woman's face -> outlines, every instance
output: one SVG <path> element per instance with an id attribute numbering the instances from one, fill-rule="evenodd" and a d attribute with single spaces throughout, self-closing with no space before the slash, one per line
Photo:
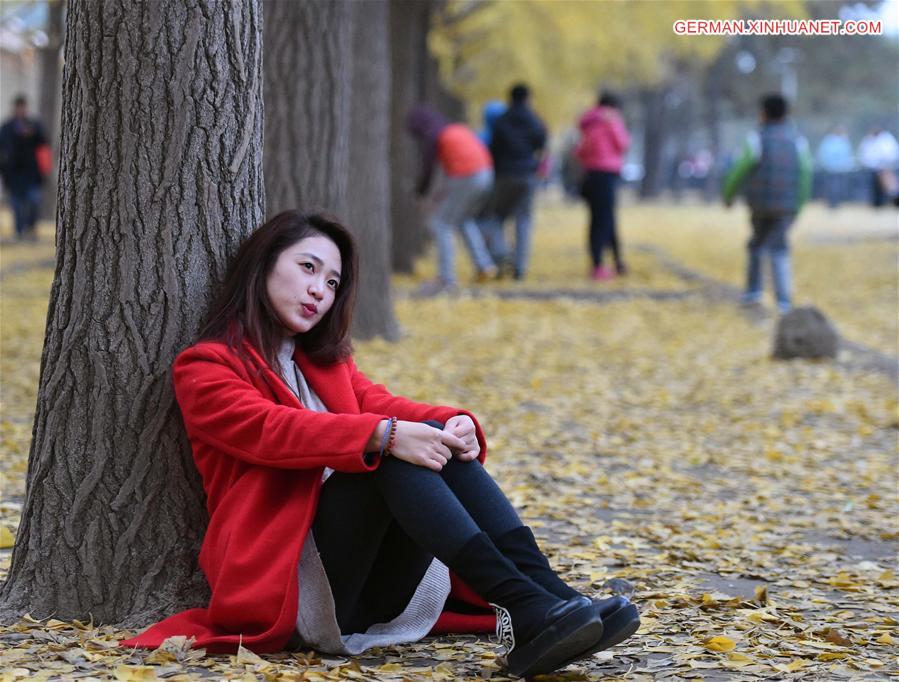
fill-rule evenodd
<path id="1" fill-rule="evenodd" d="M 266 281 L 266 290 L 269 300 L 287 337 L 310 331 L 326 314 L 334 303 L 341 276 L 341 257 L 337 245 L 326 236 L 311 236 L 298 241 L 281 252 Z"/>

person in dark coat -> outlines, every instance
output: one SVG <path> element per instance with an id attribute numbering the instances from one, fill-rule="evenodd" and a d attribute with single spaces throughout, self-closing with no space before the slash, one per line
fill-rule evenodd
<path id="1" fill-rule="evenodd" d="M 484 630 L 494 626 L 507 649 L 507 671 L 522 676 L 546 673 L 625 640 L 640 626 L 637 608 L 622 596 L 593 601 L 566 585 L 552 569 L 533 536 L 485 468 L 486 439 L 475 417 L 464 409 L 426 404 L 395 396 L 360 372 L 352 358 L 349 332 L 359 269 L 356 245 L 350 232 L 332 217 L 286 210 L 259 228 L 240 246 L 197 342 L 178 356 L 172 369 L 175 392 L 206 495 L 209 521 L 199 561 L 212 589 L 209 606 L 177 613 L 122 644 L 156 648 L 168 637 L 182 635 L 210 651 L 233 652 L 241 645 L 261 653 L 300 648 L 354 656 L 372 647 L 414 642 L 430 633 Z"/>
<path id="2" fill-rule="evenodd" d="M 26 98 L 18 95 L 13 102 L 13 116 L 0 127 L 0 176 L 6 189 L 14 216 L 16 239 L 32 239 L 36 236 L 34 231 L 40 208 L 41 192 L 44 176 L 39 164 L 39 155 L 47 143 L 43 128 L 38 120 L 28 116 Z"/>
<path id="3" fill-rule="evenodd" d="M 509 94 L 509 108 L 493 122 L 490 147 L 495 173 L 494 189 L 479 224 L 485 236 L 494 261 L 504 266 L 511 265 L 514 278 L 519 280 L 525 277 L 528 268 L 531 246 L 533 198 L 537 184 L 537 171 L 547 138 L 546 128 L 530 107 L 530 91 L 527 85 L 520 83 L 512 87 Z M 514 258 L 510 258 L 504 232 L 504 222 L 514 216 L 516 233 Z"/>

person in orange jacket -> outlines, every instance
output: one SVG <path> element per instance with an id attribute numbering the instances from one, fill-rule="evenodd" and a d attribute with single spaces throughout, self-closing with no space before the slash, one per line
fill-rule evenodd
<path id="1" fill-rule="evenodd" d="M 507 649 L 507 671 L 518 676 L 545 673 L 620 642 L 638 629 L 638 609 L 622 596 L 591 601 L 560 580 L 503 493 L 484 468 L 486 439 L 475 417 L 464 409 L 420 403 L 393 395 L 360 372 L 352 359 L 349 332 L 358 274 L 357 252 L 351 233 L 332 217 L 286 210 L 255 231 L 240 247 L 196 344 L 179 354 L 173 368 L 175 392 L 207 497 L 209 522 L 199 559 L 212 591 L 208 606 L 175 614 L 122 644 L 155 648 L 171 635 L 194 637 L 193 645 L 215 652 L 234 651 L 240 644 L 259 653 L 299 647 L 352 656 L 374 647 L 417 641 L 429 633 L 485 631 L 495 626 Z"/>
<path id="2" fill-rule="evenodd" d="M 482 282 L 496 277 L 497 269 L 475 219 L 487 202 L 494 183 L 493 163 L 488 149 L 473 130 L 460 123 L 451 123 L 430 105 L 422 104 L 412 108 L 406 117 L 407 131 L 417 140 L 421 154 L 421 171 L 416 187 L 417 194 L 422 198 L 433 192 L 436 204 L 429 218 L 429 226 L 435 240 L 438 259 L 438 279 L 423 288 L 429 293 L 455 289 L 457 285 L 455 262 L 454 233 L 460 233 L 476 269 L 476 281 Z M 438 166 L 444 175 L 435 190 L 433 180 Z"/>

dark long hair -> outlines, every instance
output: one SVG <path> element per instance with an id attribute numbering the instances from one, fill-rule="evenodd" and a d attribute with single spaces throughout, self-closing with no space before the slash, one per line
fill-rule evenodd
<path id="1" fill-rule="evenodd" d="M 352 351 L 349 335 L 358 278 L 358 258 L 356 244 L 350 232 L 335 218 L 322 214 L 306 214 L 294 209 L 276 215 L 252 233 L 242 244 L 230 264 L 220 291 L 213 301 L 199 335 L 200 340 L 217 340 L 225 343 L 242 358 L 249 360 L 243 348 L 243 341 L 249 341 L 274 371 L 280 371 L 277 355 L 284 336 L 283 328 L 269 300 L 267 293 L 267 278 L 283 250 L 308 237 L 323 236 L 332 240 L 338 248 L 341 258 L 341 275 L 333 306 L 310 331 L 296 336 L 297 345 L 317 364 L 329 364 L 347 358 Z"/>

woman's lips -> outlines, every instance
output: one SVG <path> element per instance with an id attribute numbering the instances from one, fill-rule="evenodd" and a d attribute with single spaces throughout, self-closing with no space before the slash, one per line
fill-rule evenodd
<path id="1" fill-rule="evenodd" d="M 302 304 L 302 313 L 303 317 L 308 318 L 314 316 L 317 312 L 317 306 L 310 304 Z"/>

